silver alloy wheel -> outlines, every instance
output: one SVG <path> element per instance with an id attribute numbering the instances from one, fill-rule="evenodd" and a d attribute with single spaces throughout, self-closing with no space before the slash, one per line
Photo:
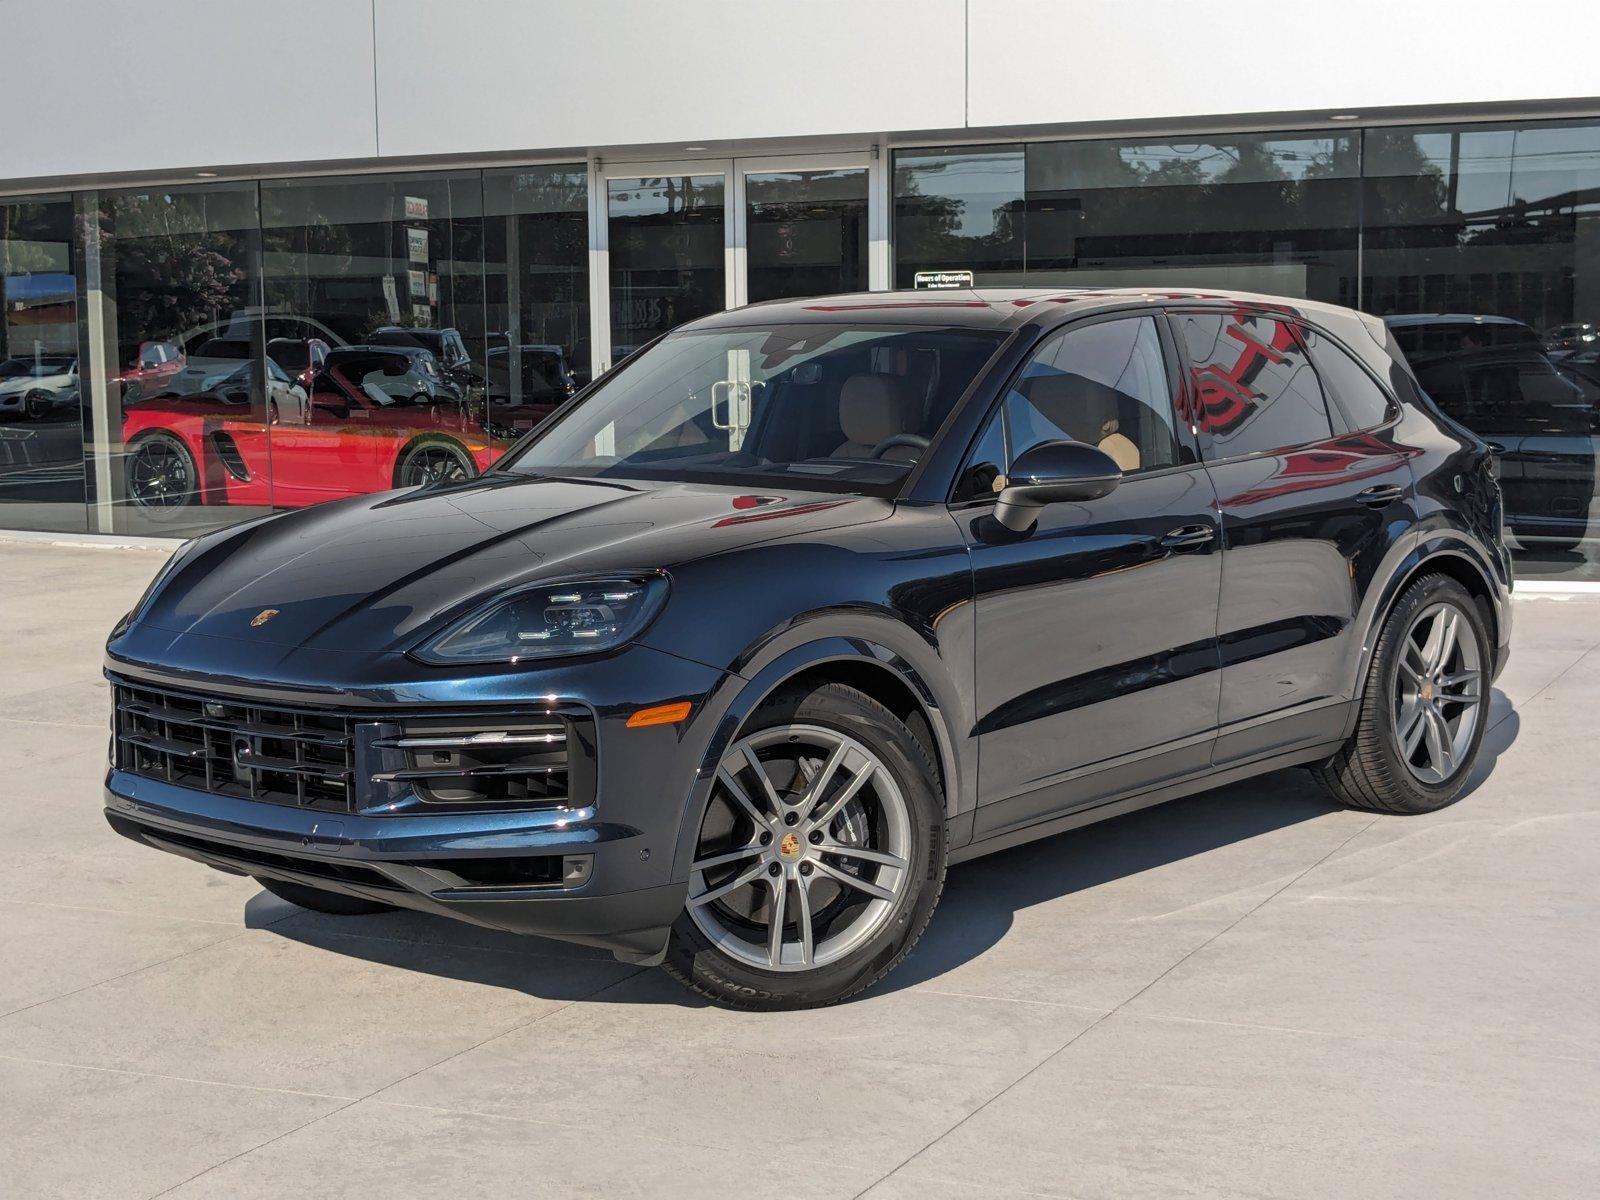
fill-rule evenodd
<path id="1" fill-rule="evenodd" d="M 1479 646 L 1466 615 L 1454 603 L 1438 602 L 1426 607 L 1413 621 L 1404 638 L 1395 681 L 1395 711 L 1394 734 L 1399 755 L 1415 778 L 1433 786 L 1444 783 L 1456 773 L 1471 745 L 1481 715 L 1484 683 Z"/>
<path id="2" fill-rule="evenodd" d="M 738 741 L 721 761 L 691 870 L 688 911 L 702 934 L 730 957 L 760 969 L 791 972 L 809 970 L 840 960 L 871 938 L 891 915 L 909 881 L 911 821 L 901 789 L 878 757 L 861 742 L 837 731 L 808 723 L 763 729 Z"/>

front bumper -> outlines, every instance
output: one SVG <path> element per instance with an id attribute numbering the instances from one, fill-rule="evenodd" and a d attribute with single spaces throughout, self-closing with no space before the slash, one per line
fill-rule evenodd
<path id="1" fill-rule="evenodd" d="M 601 947 L 628 961 L 651 961 L 664 948 L 668 927 L 683 908 L 686 884 L 670 884 L 607 894 L 598 890 L 593 880 L 615 872 L 594 867 L 594 860 L 628 854 L 640 831 L 596 820 L 593 808 L 552 812 L 464 814 L 395 818 L 323 813 L 216 795 L 114 770 L 107 776 L 105 816 L 113 829 L 134 840 L 236 874 L 279 879 L 516 933 L 539 935 Z M 454 859 L 553 857 L 588 865 L 584 882 L 577 886 L 462 886 L 449 867 Z"/>
<path id="2" fill-rule="evenodd" d="M 700 768 L 717 716 L 724 673 L 640 646 L 577 669 L 524 673 L 522 701 L 510 694 L 510 678 L 479 679 L 475 688 L 458 674 L 438 673 L 425 688 L 415 679 L 365 680 L 319 689 L 314 702 L 333 708 L 372 711 L 375 716 L 449 708 L 457 713 L 481 710 L 487 723 L 524 704 L 573 703 L 593 713 L 599 779 L 590 799 L 565 807 L 410 808 L 407 812 L 339 811 L 245 798 L 113 767 L 105 780 L 105 814 L 114 830 L 136 841 L 234 873 L 277 879 L 514 932 L 546 936 L 608 949 L 627 962 L 655 962 L 664 951 L 670 926 L 683 909 L 688 878 L 679 861 L 685 814 L 704 785 Z M 107 666 L 115 678 L 305 705 L 313 700 L 303 683 L 178 672 L 112 654 Z M 691 699 L 695 716 L 681 726 L 627 729 L 626 718 L 640 706 Z M 520 883 L 499 880 L 503 864 Z M 554 870 L 526 870 L 548 862 Z"/>

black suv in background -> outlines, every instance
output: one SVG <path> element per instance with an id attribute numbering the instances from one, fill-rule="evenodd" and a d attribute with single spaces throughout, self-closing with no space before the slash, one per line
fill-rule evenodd
<path id="1" fill-rule="evenodd" d="M 1510 569 L 1490 448 L 1423 397 L 1390 331 L 1378 320 L 1317 303 L 1213 292 L 1079 289 L 873 294 L 759 305 L 695 321 L 642 348 L 475 480 L 364 496 L 247 523 L 187 542 L 111 635 L 106 662 L 115 704 L 107 819 L 128 838 L 240 874 L 305 907 L 346 915 L 404 907 L 601 946 L 632 962 L 657 963 L 719 1002 L 763 1009 L 832 1003 L 873 984 L 908 953 L 934 912 L 948 864 L 1268 770 L 1309 766 L 1339 803 L 1386 813 L 1424 813 L 1454 801 L 1469 780 L 1510 633 Z"/>
<path id="2" fill-rule="evenodd" d="M 1510 318 L 1459 314 L 1418 314 L 1385 317 L 1385 322 L 1412 367 L 1423 390 L 1445 413 L 1484 438 L 1496 457 L 1509 528 L 1526 550 L 1562 553 L 1580 547 L 1592 530 L 1600 530 L 1600 498 L 1596 494 L 1597 449 L 1600 445 L 1600 372 L 1594 351 L 1550 352 L 1531 328 Z"/>

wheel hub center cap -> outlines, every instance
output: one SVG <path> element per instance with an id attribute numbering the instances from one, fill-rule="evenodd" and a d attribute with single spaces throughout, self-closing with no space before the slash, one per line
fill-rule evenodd
<path id="1" fill-rule="evenodd" d="M 1431 701 L 1434 696 L 1434 685 L 1430 682 L 1423 684 L 1420 690 L 1421 699 L 1425 701 Z"/>
<path id="2" fill-rule="evenodd" d="M 804 845 L 798 834 L 792 831 L 784 834 L 779 843 L 778 851 L 779 855 L 784 861 L 791 862 L 800 858 L 803 852 Z"/>

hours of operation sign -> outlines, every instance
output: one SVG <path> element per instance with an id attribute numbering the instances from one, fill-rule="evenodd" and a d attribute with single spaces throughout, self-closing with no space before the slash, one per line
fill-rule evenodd
<path id="1" fill-rule="evenodd" d="M 971 288 L 975 282 L 973 272 L 969 270 L 946 270 L 942 271 L 917 271 L 914 276 L 914 288 L 919 289 L 944 289 Z"/>

